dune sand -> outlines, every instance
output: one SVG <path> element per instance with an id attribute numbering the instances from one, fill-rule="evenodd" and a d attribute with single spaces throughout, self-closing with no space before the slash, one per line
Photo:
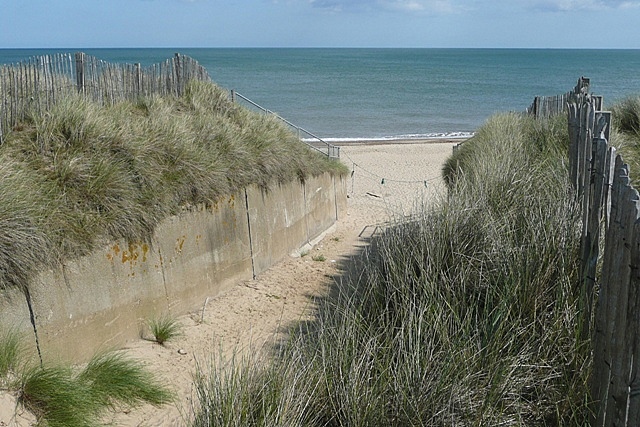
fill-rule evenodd
<path id="1" fill-rule="evenodd" d="M 337 275 L 339 262 L 355 252 L 374 231 L 376 227 L 394 217 L 410 215 L 419 202 L 431 202 L 444 193 L 444 187 L 440 177 L 442 165 L 460 140 L 434 140 L 430 141 L 398 141 L 392 144 L 366 143 L 342 145 L 340 158 L 354 172 L 347 180 L 348 200 L 347 211 L 333 228 L 306 256 L 287 258 L 253 280 L 240 283 L 222 295 L 207 299 L 199 310 L 180 318 L 184 334 L 162 346 L 143 340 L 134 343 L 126 349 L 128 356 L 142 360 L 171 386 L 178 396 L 176 404 L 160 408 L 146 406 L 113 414 L 106 421 L 118 426 L 185 426 L 192 409 L 192 386 L 196 363 L 206 367 L 211 354 L 230 355 L 234 352 L 255 352 L 276 338 L 278 332 L 292 322 L 313 316 L 312 297 L 324 294 L 331 283 L 331 276 Z M 9 418 L 11 412 L 0 408 L 0 426 L 29 425 Z M 0 406 L 7 404 L 0 393 Z"/>

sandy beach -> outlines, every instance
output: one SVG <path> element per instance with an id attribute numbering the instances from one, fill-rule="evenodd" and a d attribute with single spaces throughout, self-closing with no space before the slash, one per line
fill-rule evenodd
<path id="1" fill-rule="evenodd" d="M 278 337 L 277 333 L 291 323 L 313 315 L 312 297 L 323 294 L 332 283 L 330 277 L 338 274 L 339 261 L 354 253 L 378 226 L 394 218 L 411 215 L 418 203 L 429 203 L 444 194 L 444 188 L 440 175 L 443 163 L 451 155 L 453 147 L 462 140 L 435 140 L 425 141 L 396 141 L 392 144 L 367 143 L 345 144 L 341 146 L 341 160 L 353 171 L 347 178 L 348 201 L 346 214 L 305 257 L 288 257 L 255 279 L 241 283 L 222 295 L 204 300 L 200 308 L 180 319 L 184 334 L 162 346 L 143 340 L 131 344 L 126 350 L 129 356 L 143 361 L 169 384 L 177 395 L 177 403 L 159 409 L 147 406 L 113 414 L 105 421 L 117 426 L 185 426 L 192 410 L 193 375 L 197 364 L 207 367 L 210 355 L 255 352 Z M 22 417 L 12 418 L 13 410 L 6 397 L 0 393 L 0 426 L 17 426 L 30 425 Z"/>

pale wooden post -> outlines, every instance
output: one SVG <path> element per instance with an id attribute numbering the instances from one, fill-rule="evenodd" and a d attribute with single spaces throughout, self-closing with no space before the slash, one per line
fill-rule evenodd
<path id="1" fill-rule="evenodd" d="M 76 66 L 76 78 L 77 88 L 79 93 L 85 93 L 85 54 L 82 52 L 78 52 L 75 54 Z"/>
<path id="2" fill-rule="evenodd" d="M 577 171 L 578 177 L 578 195 L 583 198 L 588 191 L 589 167 L 591 156 L 591 147 L 595 122 L 595 112 L 593 105 L 589 96 L 585 96 L 580 106 L 580 123 L 578 145 L 578 167 Z"/>
<path id="3" fill-rule="evenodd" d="M 135 88 L 136 96 L 140 96 L 142 93 L 142 82 L 141 65 L 140 63 L 136 63 L 134 64 L 134 68 Z"/>
<path id="4" fill-rule="evenodd" d="M 174 58 L 174 64 L 176 80 L 175 82 L 176 94 L 177 96 L 181 96 L 183 92 L 182 89 L 182 77 L 183 79 L 181 67 L 182 63 L 181 58 L 179 53 L 175 53 Z"/>
<path id="5" fill-rule="evenodd" d="M 606 159 L 605 174 L 605 196 L 604 205 L 605 227 L 607 231 L 610 225 L 611 211 L 611 196 L 613 185 L 614 174 L 615 170 L 616 148 L 612 146 L 609 146 Z"/>
<path id="6" fill-rule="evenodd" d="M 631 243 L 631 271 L 629 301 L 629 328 L 631 333 L 627 340 L 631 345 L 632 363 L 630 367 L 629 380 L 629 395 L 627 419 L 626 418 L 627 425 L 632 426 L 640 425 L 640 316 L 640 225 L 637 220 L 633 227 L 633 239 Z"/>
<path id="7" fill-rule="evenodd" d="M 605 248 L 603 258 L 602 276 L 596 315 L 594 339 L 594 358 L 591 382 L 592 398 L 597 405 L 596 426 L 610 426 L 613 421 L 613 415 L 620 410 L 621 388 L 621 381 L 625 382 L 623 363 L 627 317 L 627 305 L 630 274 L 629 230 L 632 229 L 637 215 L 636 209 L 629 209 L 629 200 L 637 199 L 637 192 L 630 187 L 628 166 L 624 163 L 621 157 L 617 155 L 615 163 L 615 172 L 611 198 L 611 223 L 605 237 Z"/>
<path id="8" fill-rule="evenodd" d="M 627 412 L 628 414 L 630 373 L 632 358 L 631 352 L 634 344 L 630 341 L 635 325 L 630 329 L 629 309 L 634 306 L 629 301 L 632 272 L 632 243 L 634 239 L 634 225 L 638 217 L 638 204 L 640 197 L 635 189 L 630 184 L 628 174 L 621 177 L 623 201 L 623 210 L 620 239 L 623 244 L 622 253 L 617 255 L 625 261 L 618 273 L 618 302 L 615 314 L 615 325 L 612 336 L 611 379 L 607 405 L 608 411 L 611 415 L 611 420 L 608 424 L 614 426 L 627 426 Z"/>
<path id="9" fill-rule="evenodd" d="M 570 181 L 573 187 L 574 191 L 578 190 L 577 172 L 578 168 L 577 164 L 578 162 L 578 150 L 579 128 L 579 110 L 576 100 L 572 100 L 567 106 L 569 142 L 569 153 Z"/>
<path id="10" fill-rule="evenodd" d="M 588 211 L 585 216 L 587 220 L 583 225 L 582 257 L 581 262 L 583 274 L 583 284 L 586 296 L 586 318 L 581 332 L 583 339 L 587 339 L 592 331 L 593 290 L 596 280 L 597 263 L 598 259 L 601 223 L 603 215 L 605 184 L 605 176 L 608 142 L 604 137 L 606 128 L 610 127 L 611 114 L 607 112 L 598 112 L 592 147 L 591 173 L 590 186 L 588 194 L 588 200 L 585 207 Z"/>

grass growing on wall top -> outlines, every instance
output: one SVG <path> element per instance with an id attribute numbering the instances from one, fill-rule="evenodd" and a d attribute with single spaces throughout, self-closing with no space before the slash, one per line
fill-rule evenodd
<path id="1" fill-rule="evenodd" d="M 39 269 L 62 260 L 87 254 L 104 241 L 123 238 L 132 241 L 143 241 L 149 238 L 160 221 L 186 207 L 201 203 L 209 203 L 252 184 L 265 187 L 326 172 L 345 173 L 344 166 L 311 150 L 275 118 L 250 111 L 231 102 L 226 91 L 211 83 L 191 82 L 182 97 L 150 97 L 103 107 L 77 96 L 66 97 L 46 112 L 33 114 L 5 135 L 5 143 L 0 148 L 0 250 L 0 287 L 27 285 L 29 276 Z"/>
<path id="2" fill-rule="evenodd" d="M 196 426 L 235 425 L 216 411 L 224 405 L 215 399 L 264 403 L 259 413 L 246 413 L 248 425 L 279 425 L 280 419 L 264 415 L 291 410 L 292 425 L 338 426 L 443 425 L 485 426 L 492 425 L 586 425 L 589 416 L 587 380 L 590 366 L 589 344 L 580 339 L 583 309 L 580 300 L 578 256 L 580 236 L 580 212 L 570 196 L 566 155 L 568 141 L 566 118 L 541 123 L 513 113 L 492 117 L 458 153 L 458 164 L 448 163 L 449 198 L 431 210 L 424 210 L 417 219 L 392 226 L 374 240 L 355 276 L 342 277 L 329 297 L 321 301 L 316 321 L 299 327 L 276 361 L 258 373 L 226 383 L 213 381 L 224 373 L 212 372 L 210 381 L 198 381 L 200 402 Z M 239 361 L 234 372 L 246 370 Z"/>

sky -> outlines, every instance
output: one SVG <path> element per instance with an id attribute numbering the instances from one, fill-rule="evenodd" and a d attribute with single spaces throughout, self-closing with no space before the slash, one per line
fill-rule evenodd
<path id="1" fill-rule="evenodd" d="M 640 48 L 640 0 L 0 0 L 0 48 L 88 48 L 129 47 L 407 47 L 452 48 Z"/>

